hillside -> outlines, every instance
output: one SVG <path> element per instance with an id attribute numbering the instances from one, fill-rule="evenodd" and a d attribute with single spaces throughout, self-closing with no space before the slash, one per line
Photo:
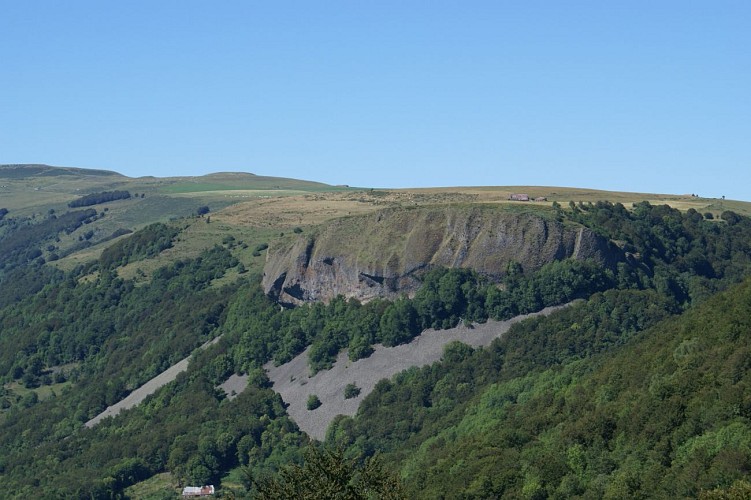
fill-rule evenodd
<path id="1" fill-rule="evenodd" d="M 549 324 L 542 322 L 512 331 L 508 340 L 499 342 L 489 351 L 469 351 L 429 369 L 407 373 L 392 384 L 384 384 L 353 421 L 341 420 L 328 439 L 356 450 L 372 447 L 386 451 L 385 460 L 397 462 L 411 495 L 427 498 L 468 496 L 475 497 L 689 498 L 748 479 L 751 449 L 751 373 L 749 369 L 751 281 L 746 282 L 681 315 L 634 334 L 620 347 L 589 357 L 576 353 L 553 363 L 535 362 L 527 372 L 513 374 L 504 366 L 494 379 L 483 381 L 474 375 L 477 364 L 508 364 L 512 346 L 548 335 L 556 338 L 536 352 L 540 360 L 587 333 L 571 326 L 596 304 L 607 307 L 606 300 L 562 313 Z M 462 384 L 471 396 L 461 396 L 449 411 L 440 408 Z M 601 325 L 577 323 L 588 329 L 608 330 Z M 385 429 L 402 429 L 399 437 Z"/>
<path id="2" fill-rule="evenodd" d="M 505 333 L 516 323 L 535 316 L 548 314 L 562 306 L 545 308 L 537 313 L 524 314 L 504 321 L 489 321 L 483 324 L 466 326 L 462 325 L 442 330 L 427 329 L 409 343 L 390 347 L 376 345 L 371 356 L 354 361 L 350 360 L 346 351 L 339 354 L 332 368 L 310 375 L 308 361 L 310 353 L 306 350 L 287 363 L 276 367 L 270 362 L 265 368 L 275 391 L 279 393 L 287 405 L 287 411 L 303 431 L 314 439 L 323 440 L 332 421 L 339 415 L 354 416 L 363 400 L 370 394 L 380 380 L 388 379 L 407 369 L 429 365 L 441 360 L 444 351 L 451 342 L 460 342 L 475 347 L 486 346 Z M 314 411 L 308 411 L 305 403 L 312 394 L 320 398 L 321 406 Z M 357 395 L 347 395 L 347 385 L 356 387 Z"/>
<path id="3" fill-rule="evenodd" d="M 52 233 L 24 242 L 24 246 L 39 248 L 42 258 L 65 271 L 98 258 L 103 249 L 126 234 L 157 222 L 172 224 L 187 236 L 160 265 L 179 258 L 192 257 L 220 242 L 229 234 L 248 239 L 267 238 L 269 225 L 226 224 L 209 226 L 205 217 L 195 218 L 202 210 L 210 216 L 224 208 L 251 200 L 280 199 L 312 193 L 340 192 L 345 189 L 314 182 L 242 173 L 217 173 L 199 177 L 181 177 L 159 178 L 152 177 L 130 178 L 114 172 L 42 165 L 0 165 L 0 208 L 8 212 L 4 218 L 39 226 L 71 210 L 76 203 L 89 197 L 94 201 L 79 208 L 97 212 L 86 218 L 85 225 Z M 244 260 L 246 267 L 255 267 L 250 251 Z M 123 197 L 106 199 L 106 193 L 124 193 Z M 134 270 L 124 270 L 127 276 L 132 277 Z M 8 231 L 7 222 L 0 232 Z"/>
<path id="4" fill-rule="evenodd" d="M 125 232 L 142 228 L 149 224 L 179 219 L 184 227 L 202 206 L 208 208 L 214 225 L 205 224 L 205 218 L 182 229 L 190 236 L 175 244 L 180 250 L 168 253 L 161 265 L 174 258 L 194 257 L 229 234 L 239 239 L 258 239 L 269 244 L 283 232 L 287 234 L 295 228 L 312 228 L 327 221 L 388 209 L 466 204 L 486 204 L 519 208 L 520 204 L 529 209 L 550 207 L 554 201 L 567 208 L 569 202 L 584 203 L 606 200 L 628 206 L 645 200 L 653 204 L 667 204 L 681 210 L 695 209 L 700 213 L 712 213 L 716 219 L 726 209 L 745 215 L 751 214 L 751 203 L 728 200 L 708 199 L 691 196 L 639 193 L 623 193 L 559 187 L 469 187 L 391 190 L 355 189 L 299 180 L 242 173 L 216 173 L 199 177 L 131 178 L 110 171 L 36 165 L 0 165 L 0 208 L 8 211 L 8 218 L 37 222 L 69 210 L 68 204 L 87 195 L 116 191 L 128 192 L 131 197 L 88 207 L 97 210 L 97 217 L 87 222 L 84 231 L 58 234 L 59 241 L 39 241 L 45 260 L 53 253 L 60 259 L 55 265 L 67 271 L 82 263 L 96 259 L 105 247 Z M 522 191 L 533 197 L 547 197 L 547 202 L 509 202 L 509 195 Z M 252 258 L 243 259 L 244 265 L 257 269 Z M 55 250 L 45 250 L 52 244 Z"/>
<path id="5" fill-rule="evenodd" d="M 420 359 L 412 341 L 426 331 L 447 335 L 476 325 L 478 333 L 501 321 L 575 301 L 562 311 L 518 324 L 484 349 L 451 342 L 434 363 L 409 368 L 384 381 L 372 369 L 372 393 L 352 396 L 354 405 L 328 427 L 324 445 L 342 450 L 357 468 L 379 452 L 386 460 L 385 475 L 398 474 L 409 497 L 583 497 L 692 496 L 748 478 L 751 460 L 746 392 L 748 373 L 747 317 L 751 271 L 751 222 L 748 203 L 683 196 L 599 192 L 568 188 L 445 188 L 402 190 L 349 189 L 296 180 L 227 173 L 199 177 L 131 179 L 112 172 L 34 166 L 0 166 L 0 296 L 0 476 L 15 498 L 175 497 L 178 485 L 212 483 L 237 498 L 252 497 L 253 483 L 301 461 L 312 438 L 323 436 L 323 426 L 306 435 L 302 415 L 316 419 L 316 408 L 289 407 L 268 375 L 294 359 L 298 384 L 306 377 L 311 388 L 343 366 L 364 366 L 381 359 L 380 349 L 395 349 L 406 359 Z M 135 406 L 88 429 L 83 424 L 186 358 L 187 369 Z M 220 387 L 241 377 L 248 385 L 238 394 L 226 394 Z M 515 191 L 548 199 L 536 202 L 509 201 Z M 397 287 L 387 288 L 388 278 L 411 277 Z M 271 292 L 276 281 L 295 302 Z"/>
<path id="6" fill-rule="evenodd" d="M 335 220 L 313 233 L 270 247 L 264 269 L 264 291 L 282 303 L 299 303 L 303 301 L 330 300 L 338 295 L 366 300 L 378 297 L 395 297 L 402 293 L 413 294 L 420 287 L 420 275 L 430 268 L 440 267 L 472 269 L 495 280 L 503 276 L 511 263 L 519 264 L 522 269 L 531 272 L 538 270 L 546 263 L 569 258 L 582 260 L 591 259 L 613 268 L 624 257 L 619 249 L 583 226 L 566 226 L 555 220 L 553 210 L 536 212 L 512 210 L 508 207 L 474 204 L 469 206 L 446 206 L 380 210 L 372 214 Z"/>

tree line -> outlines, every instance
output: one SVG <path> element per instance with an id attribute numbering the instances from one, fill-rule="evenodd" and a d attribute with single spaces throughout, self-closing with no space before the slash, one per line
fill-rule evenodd
<path id="1" fill-rule="evenodd" d="M 95 205 L 118 200 L 130 199 L 131 195 L 129 191 L 121 190 L 116 190 L 112 191 L 108 191 L 96 193 L 91 193 L 68 203 L 69 208 L 75 208 Z"/>

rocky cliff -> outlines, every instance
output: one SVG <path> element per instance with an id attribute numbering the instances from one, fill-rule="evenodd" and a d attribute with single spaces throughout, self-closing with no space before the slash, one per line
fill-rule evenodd
<path id="1" fill-rule="evenodd" d="M 606 265 L 613 265 L 620 257 L 620 250 L 587 228 L 565 225 L 542 214 L 528 213 L 491 206 L 466 206 L 385 210 L 367 215 L 336 220 L 315 231 L 269 249 L 263 280 L 264 291 L 281 303 L 294 304 L 309 301 L 326 301 L 338 295 L 366 300 L 376 297 L 389 297 L 404 293 L 411 294 L 419 287 L 419 274 L 434 266 L 471 268 L 493 279 L 501 278 L 510 262 L 518 262 L 525 271 L 536 270 L 547 262 L 569 258 L 594 259 Z"/>

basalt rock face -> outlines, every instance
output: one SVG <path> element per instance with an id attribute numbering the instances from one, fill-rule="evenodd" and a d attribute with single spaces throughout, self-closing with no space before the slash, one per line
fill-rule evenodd
<path id="1" fill-rule="evenodd" d="M 326 301 L 338 295 L 365 300 L 413 293 L 419 286 L 419 275 L 434 266 L 470 268 L 492 279 L 501 279 L 511 262 L 520 263 L 524 271 L 533 271 L 552 261 L 569 258 L 592 259 L 610 267 L 621 258 L 621 252 L 613 245 L 587 228 L 569 226 L 534 213 L 518 213 L 491 207 L 473 206 L 460 208 L 454 207 L 402 209 L 386 210 L 364 216 L 340 219 L 328 224 L 311 235 L 303 235 L 285 244 L 270 248 L 264 270 L 263 285 L 265 292 L 282 304 L 297 304 L 310 301 Z"/>

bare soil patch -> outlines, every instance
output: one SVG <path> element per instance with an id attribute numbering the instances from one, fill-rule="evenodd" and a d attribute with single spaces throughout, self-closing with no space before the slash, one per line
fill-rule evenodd
<path id="1" fill-rule="evenodd" d="M 234 399 L 238 395 L 247 387 L 249 378 L 248 375 L 244 375 L 232 374 L 226 381 L 217 387 L 221 389 L 227 394 L 227 399 L 230 400 Z"/>

